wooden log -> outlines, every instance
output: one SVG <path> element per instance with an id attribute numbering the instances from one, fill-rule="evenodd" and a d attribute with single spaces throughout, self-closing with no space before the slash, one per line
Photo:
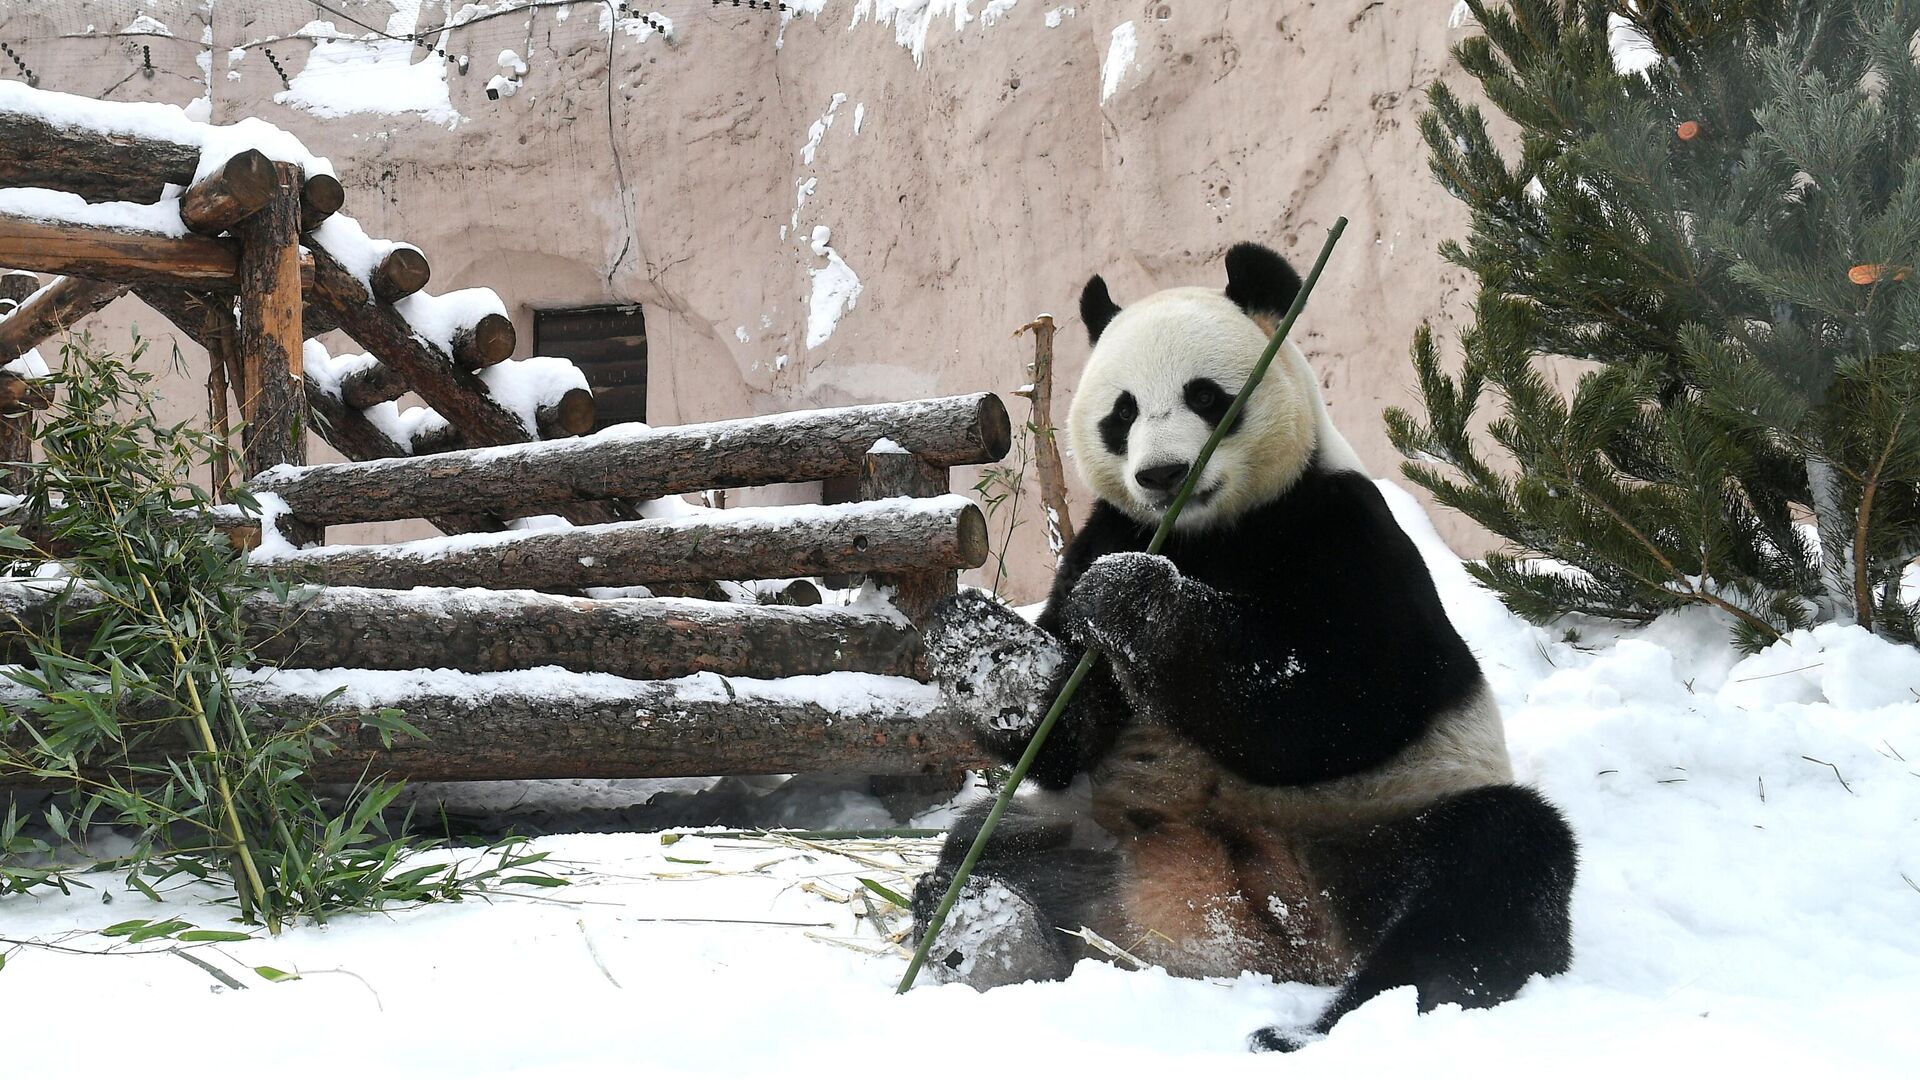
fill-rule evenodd
<path id="1" fill-rule="evenodd" d="M 704 671 L 732 677 L 773 678 L 841 670 L 888 675 L 910 675 L 920 650 L 918 635 L 903 621 L 885 614 L 832 607 L 774 607 L 677 599 L 592 600 L 525 592 L 414 589 L 402 591 L 305 587 L 281 601 L 266 593 L 249 595 L 242 604 L 246 641 L 262 658 L 281 666 L 390 670 L 445 669 L 478 673 L 548 666 L 638 679 L 673 678 Z M 0 582 L 0 664 L 31 663 L 27 635 L 10 632 L 19 627 L 43 636 L 59 623 L 68 641 L 85 641 L 97 627 L 104 599 L 84 588 L 65 595 L 57 584 Z"/>
<path id="2" fill-rule="evenodd" d="M 180 212 L 183 223 L 193 232 L 208 236 L 218 236 L 265 206 L 273 194 L 276 182 L 275 164 L 258 150 L 248 149 L 236 154 L 218 168 L 189 187 L 181 197 Z"/>
<path id="3" fill-rule="evenodd" d="M 904 571 L 975 567 L 987 558 L 987 525 L 978 507 L 958 495 L 937 499 L 905 499 L 796 509 L 779 507 L 719 512 L 683 518 L 614 523 L 591 528 L 505 533 L 476 538 L 452 550 L 436 540 L 387 545 L 344 546 L 288 552 L 265 560 L 265 565 L 284 578 L 322 584 L 393 589 L 419 586 L 562 589 L 672 582 L 800 577 L 832 572 Z"/>
<path id="4" fill-rule="evenodd" d="M 359 461 L 404 457 L 410 452 L 385 434 L 364 416 L 302 374 L 303 394 L 315 432 L 348 459 Z M 181 290 L 144 287 L 135 292 L 146 303 L 211 354 L 218 347 L 219 333 L 238 334 L 232 315 L 232 305 L 211 294 L 194 294 Z M 495 531 L 505 527 L 500 520 L 484 514 L 422 515 L 437 528 L 448 534 Z M 207 310 L 225 311 L 225 330 L 209 331 Z M 237 364 L 229 368 L 230 375 L 241 370 Z M 244 391 L 236 385 L 236 398 Z M 211 321 L 217 328 L 219 319 Z"/>
<path id="5" fill-rule="evenodd" d="M 29 109 L 0 107 L 0 143 L 7 151 L 0 154 L 0 186 L 37 187 L 76 192 L 90 201 L 155 202 L 168 183 L 186 186 L 192 182 L 201 153 L 201 147 L 147 136 L 109 133 L 62 126 Z"/>
<path id="6" fill-rule="evenodd" d="M 809 481 L 861 474 L 867 452 L 879 439 L 891 439 L 934 467 L 995 462 L 1010 449 L 1011 429 L 1004 405 L 991 393 L 922 401 L 828 409 L 632 432 L 608 432 L 551 444 L 436 457 L 432 462 L 399 460 L 355 465 L 318 465 L 265 477 L 257 487 L 280 496 L 304 519 L 324 524 L 402 519 L 427 514 L 485 511 L 514 518 L 579 499 L 650 499 L 707 489 Z"/>
<path id="7" fill-rule="evenodd" d="M 535 433 L 525 429 L 518 418 L 492 398 L 478 377 L 460 367 L 446 351 L 419 335 L 390 305 L 377 301 L 370 289 L 322 248 L 313 249 L 316 300 L 329 312 L 337 326 L 395 371 L 474 446 L 489 446 L 533 440 Z M 453 512 L 480 512 L 484 507 L 468 507 Z M 405 517 L 420 516 L 410 511 Z"/>
<path id="8" fill-rule="evenodd" d="M 859 496 L 864 500 L 878 500 L 898 497 L 929 498 L 946 495 L 950 489 L 947 469 L 927 465 L 911 454 L 900 452 L 866 454 Z M 947 567 L 915 567 L 902 572 L 874 574 L 875 583 L 886 589 L 894 606 L 916 626 L 924 625 L 936 604 L 958 591 L 957 571 Z"/>
<path id="9" fill-rule="evenodd" d="M 234 287 L 239 259 L 236 246 L 229 241 L 199 236 L 176 237 L 91 226 L 47 222 L 0 212 L 0 262 L 41 272 L 110 280 L 130 284 L 150 283 L 186 287 Z"/>
<path id="10" fill-rule="evenodd" d="M 11 412 L 0 411 L 0 493 L 24 494 L 26 483 L 26 467 L 32 461 L 32 417 L 28 411 Z"/>
<path id="11" fill-rule="evenodd" d="M 786 680 L 732 679 L 714 675 L 671 681 L 618 680 L 591 675 L 557 677 L 530 688 L 523 676 L 436 673 L 403 686 L 357 687 L 331 697 L 344 680 L 336 673 L 287 670 L 237 691 L 241 701 L 261 714 L 264 727 L 285 728 L 327 720 L 340 749 L 312 763 L 307 778 L 317 782 L 355 782 L 365 774 L 422 781 L 504 779 L 664 777 L 811 772 L 917 773 L 983 767 L 991 763 L 973 739 L 970 719 L 942 707 L 935 689 L 908 679 L 870 675 L 832 675 L 834 691 L 815 677 Z M 389 749 L 365 720 L 387 707 L 398 709 L 425 738 L 396 737 Z M 159 759 L 188 749 L 175 725 L 153 734 L 147 751 Z M 129 720 L 161 718 L 160 707 L 151 704 L 125 709 Z M 23 692 L 0 686 L 0 710 L 16 711 Z M 0 775 L 0 784 L 32 783 L 23 777 Z"/>
<path id="12" fill-rule="evenodd" d="M 40 288 L 40 282 L 37 275 L 27 271 L 9 270 L 0 275 L 0 301 L 10 302 L 16 306 L 23 302 Z"/>
<path id="13" fill-rule="evenodd" d="M 248 477 L 278 465 L 305 463 L 305 407 L 302 385 L 303 342 L 298 233 L 299 196 L 302 178 L 297 166 L 275 164 L 275 187 L 267 203 L 236 228 L 241 244 L 238 320 L 238 343 L 246 397 L 240 402 L 245 423 L 243 455 Z M 307 529 L 288 539 L 305 543 Z"/>
<path id="14" fill-rule="evenodd" d="M 8 414 L 47 409 L 53 404 L 53 388 L 45 380 L 27 378 L 10 371 L 0 371 L 0 413 Z"/>
<path id="15" fill-rule="evenodd" d="M 373 296 L 388 304 L 418 292 L 426 286 L 431 276 L 431 269 L 427 259 L 419 249 L 406 244 L 391 248 L 370 273 Z"/>
<path id="16" fill-rule="evenodd" d="M 517 343 L 515 327 L 507 316 L 497 313 L 489 313 L 481 318 L 475 325 L 458 329 L 452 339 L 452 353 L 457 361 L 470 368 L 488 367 L 511 358 Z"/>
<path id="17" fill-rule="evenodd" d="M 11 361 L 48 338 L 67 330 L 113 301 L 129 289 L 126 284 L 102 282 L 84 278 L 63 277 L 55 280 L 24 301 L 21 306 L 0 321 L 0 364 Z"/>
<path id="18" fill-rule="evenodd" d="M 409 392 L 410 388 L 400 375 L 384 365 L 375 361 L 349 371 L 340 380 L 341 397 L 350 408 L 364 410 L 380 403 L 396 400 Z"/>
<path id="19" fill-rule="evenodd" d="M 317 173 L 306 177 L 302 188 L 301 203 L 300 230 L 303 235 L 312 231 L 344 206 L 345 194 L 342 184 L 336 177 L 322 173 Z"/>
<path id="20" fill-rule="evenodd" d="M 542 439 L 552 439 L 584 435 L 592 431 L 596 421 L 596 412 L 593 394 L 588 389 L 576 387 L 567 391 L 557 403 L 539 405 L 536 414 Z"/>

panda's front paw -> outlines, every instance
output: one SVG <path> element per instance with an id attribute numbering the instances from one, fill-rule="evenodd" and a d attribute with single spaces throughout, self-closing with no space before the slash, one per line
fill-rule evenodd
<path id="1" fill-rule="evenodd" d="M 1066 660 L 1059 641 L 998 601 L 979 593 L 961 593 L 944 602 L 935 612 L 923 636 L 929 671 L 947 699 L 973 718 L 980 735 L 990 747 L 1017 757 L 1050 701 L 1045 692 Z"/>
<path id="2" fill-rule="evenodd" d="M 1172 624 L 1172 607 L 1177 601 L 1181 577 L 1173 563 L 1165 557 L 1139 552 L 1109 554 L 1097 560 L 1082 574 L 1064 603 L 1061 613 L 1063 631 L 1074 641 L 1103 649 L 1111 660 L 1124 666 L 1155 659 L 1158 630 Z"/>

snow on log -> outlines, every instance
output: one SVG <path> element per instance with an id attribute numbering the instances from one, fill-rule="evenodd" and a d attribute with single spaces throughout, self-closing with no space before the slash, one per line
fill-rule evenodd
<path id="1" fill-rule="evenodd" d="M 974 742 L 967 718 L 942 708 L 935 688 L 906 678 L 846 672 L 775 679 L 734 679 L 710 673 L 654 682 L 545 670 L 476 675 L 435 671 L 373 672 L 351 669 L 286 669 L 236 689 L 239 700 L 261 711 L 266 724 L 287 727 L 327 719 L 336 734 L 340 750 L 313 763 L 307 777 L 318 782 L 354 782 L 370 767 L 371 774 L 422 781 L 505 779 L 666 777 L 811 772 L 902 774 L 941 772 L 992 764 Z M 361 720 L 384 708 L 397 709 L 426 739 L 396 736 L 390 749 Z M 175 725 L 142 744 L 156 757 L 187 752 Z M 13 711 L 23 692 L 0 686 L 0 710 Z M 133 719 L 145 718 L 151 707 L 127 709 Z M 27 782 L 0 774 L 0 784 Z"/>
<path id="2" fill-rule="evenodd" d="M 45 188 L 74 192 L 91 201 L 151 202 L 161 197 L 166 184 L 188 185 L 193 181 L 201 154 L 200 143 L 124 132 L 108 132 L 59 123 L 12 96 L 0 106 L 0 144 L 8 151 L 0 156 L 0 186 Z"/>
<path id="3" fill-rule="evenodd" d="M 284 603 L 263 592 L 246 598 L 241 612 L 247 640 L 263 659 L 282 665 L 400 670 L 428 668 L 480 673 L 550 666 L 638 679 L 672 678 L 705 671 L 733 677 L 771 678 L 842 671 L 908 676 L 914 671 L 920 644 L 911 627 L 892 613 L 831 607 L 762 606 L 666 598 L 591 600 L 521 591 L 425 589 L 296 588 Z M 0 627 L 22 627 L 42 636 L 58 622 L 69 642 L 85 641 L 97 628 L 102 598 L 82 588 L 67 597 L 56 582 L 0 582 Z M 27 634 L 0 633 L 0 663 L 31 663 Z"/>
<path id="4" fill-rule="evenodd" d="M 388 545 L 333 546 L 255 555 L 257 564 L 285 578 L 321 584 L 387 588 L 426 586 L 561 589 L 712 580 L 746 580 L 813 576 L 826 573 L 895 572 L 978 567 L 987 558 L 987 529 L 981 510 L 963 496 L 920 499 L 903 498 L 825 506 L 773 507 L 725 511 L 680 518 L 611 523 L 577 528 L 460 536 Z"/>
<path id="5" fill-rule="evenodd" d="M 188 188 L 180 200 L 181 221 L 193 232 L 207 236 L 217 236 L 265 206 L 274 193 L 276 181 L 274 164 L 258 150 L 248 149 L 236 154 L 218 168 Z"/>
<path id="6" fill-rule="evenodd" d="M 367 354 L 366 360 L 342 372 L 339 384 L 340 397 L 353 409 L 363 410 L 384 402 L 394 401 L 408 393 L 410 389 L 404 378 Z"/>
<path id="7" fill-rule="evenodd" d="M 990 393 L 918 401 L 826 409 L 656 429 L 619 426 L 591 435 L 539 445 L 459 451 L 419 458 L 274 470 L 253 480 L 254 489 L 279 495 L 296 516 L 318 525 L 402 519 L 428 514 L 485 512 L 507 517 L 524 516 L 578 500 L 626 499 L 647 500 L 707 489 L 809 481 L 861 474 L 868 450 L 880 439 L 890 439 L 934 468 L 997 461 L 1011 448 L 1011 426 L 1004 404 Z"/>
<path id="8" fill-rule="evenodd" d="M 538 406 L 537 417 L 543 440 L 585 435 L 592 430 L 597 418 L 595 403 L 591 391 L 577 387 L 567 391 L 558 402 Z"/>
<path id="9" fill-rule="evenodd" d="M 398 371 L 427 404 L 449 420 L 473 446 L 530 441 L 536 437 L 514 414 L 494 400 L 478 377 L 460 367 L 446 350 L 417 332 L 391 305 L 378 301 L 368 286 L 323 248 L 314 247 L 315 295 L 336 325 L 385 364 Z M 420 512 L 410 512 L 402 517 L 420 516 Z"/>
<path id="10" fill-rule="evenodd" d="M 344 206 L 345 196 L 344 187 L 336 177 L 323 173 L 316 173 L 307 176 L 303 184 L 301 200 L 300 230 L 303 235 L 311 232 Z"/>
<path id="11" fill-rule="evenodd" d="M 0 321 L 0 363 L 10 362 L 48 338 L 69 328 L 96 312 L 127 291 L 128 285 L 61 276 L 23 300 L 19 307 Z"/>

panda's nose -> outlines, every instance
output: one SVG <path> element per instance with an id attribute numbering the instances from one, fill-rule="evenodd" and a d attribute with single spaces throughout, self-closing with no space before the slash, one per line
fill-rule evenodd
<path id="1" fill-rule="evenodd" d="M 1165 492 L 1173 490 L 1185 479 L 1189 470 L 1189 464 L 1177 462 L 1140 469 L 1136 472 L 1135 479 L 1142 488 L 1152 491 Z"/>

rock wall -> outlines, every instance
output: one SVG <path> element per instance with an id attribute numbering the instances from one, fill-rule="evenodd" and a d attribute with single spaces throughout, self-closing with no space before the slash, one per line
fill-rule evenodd
<path id="1" fill-rule="evenodd" d="M 1434 254 L 1440 239 L 1464 232 L 1464 217 L 1429 178 L 1415 122 L 1427 83 L 1452 74 L 1446 0 L 1313 3 L 1230 0 L 799 0 L 788 13 L 696 0 L 658 0 L 643 18 L 622 5 L 501 0 L 486 5 L 340 0 L 327 5 L 398 38 L 460 22 L 416 44 L 380 37 L 312 4 L 281 0 L 40 3 L 0 0 L 0 33 L 52 90 L 186 104 L 219 123 L 254 114 L 291 130 L 334 162 L 367 231 L 418 243 L 434 261 L 434 291 L 488 284 L 514 308 L 526 351 L 534 308 L 637 301 L 649 323 L 649 421 L 664 424 L 794 408 L 1023 386 L 1032 346 L 1010 332 L 1042 310 L 1060 317 L 1060 416 L 1087 349 L 1074 312 L 1080 284 L 1099 271 L 1122 303 L 1164 285 L 1223 282 L 1218 260 L 1232 242 L 1261 239 L 1305 265 L 1337 214 L 1352 220 L 1299 332 L 1339 423 L 1379 476 L 1398 471 L 1379 412 L 1411 397 L 1406 350 L 1416 325 L 1459 310 L 1461 279 Z M 1012 595 L 1039 596 L 1051 566 L 1030 485 L 1008 553 Z M 158 319 L 125 299 L 97 320 L 106 340 Z M 184 414 L 204 409 L 192 347 L 183 344 L 189 370 L 173 390 Z M 1484 542 L 1463 520 L 1442 518 L 1441 531 L 1468 551 Z M 398 536 L 409 525 L 334 534 Z"/>

